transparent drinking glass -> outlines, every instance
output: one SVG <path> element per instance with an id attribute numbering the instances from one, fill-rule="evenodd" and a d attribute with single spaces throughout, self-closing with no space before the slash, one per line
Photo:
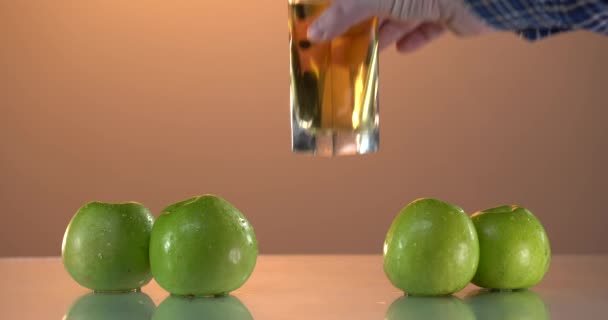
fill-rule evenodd
<path id="1" fill-rule="evenodd" d="M 307 31 L 312 22 L 330 5 L 331 0 L 288 0 L 288 18 L 290 49 L 290 98 L 292 138 L 292 148 L 294 152 L 325 156 L 366 154 L 376 152 L 379 147 L 379 114 L 378 91 L 379 66 L 378 55 L 378 18 L 373 18 L 358 24 L 339 37 L 327 42 L 312 42 L 307 39 Z"/>

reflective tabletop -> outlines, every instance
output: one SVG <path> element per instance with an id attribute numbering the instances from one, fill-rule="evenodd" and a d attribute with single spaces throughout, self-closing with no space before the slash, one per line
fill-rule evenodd
<path id="1" fill-rule="evenodd" d="M 64 270 L 60 258 L 0 259 L 0 319 L 174 319 L 178 320 L 195 319 L 257 320 L 276 319 L 306 320 L 363 319 L 514 319 L 526 320 L 549 319 L 608 319 L 604 309 L 608 303 L 608 256 L 554 256 L 550 270 L 542 283 L 530 290 L 511 292 L 488 292 L 471 285 L 451 297 L 433 298 L 406 297 L 389 283 L 383 273 L 381 256 L 353 256 L 349 255 L 297 256 L 273 255 L 260 257 L 253 275 L 244 286 L 227 297 L 190 299 L 172 297 L 153 281 L 138 293 L 122 294 L 92 294 L 74 282 Z"/>

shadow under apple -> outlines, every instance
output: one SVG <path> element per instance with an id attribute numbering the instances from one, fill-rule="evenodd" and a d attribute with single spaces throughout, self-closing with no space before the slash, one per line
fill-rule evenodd
<path id="1" fill-rule="evenodd" d="M 453 296 L 431 297 L 404 296 L 395 300 L 389 307 L 384 320 L 420 320 L 441 319 L 464 320 L 475 320 L 474 314 L 467 304 L 458 298 Z"/>
<path id="2" fill-rule="evenodd" d="M 466 297 L 465 301 L 470 305 L 476 316 L 477 320 L 546 320 L 550 319 L 550 313 L 543 298 L 535 292 L 527 290 L 507 291 L 492 291 L 483 289 L 474 292 Z"/>
<path id="3" fill-rule="evenodd" d="M 229 295 L 218 297 L 184 297 L 171 295 L 164 300 L 159 306 L 154 314 L 153 320 L 198 320 L 202 319 L 209 320 L 253 320 L 253 317 L 247 308 L 238 298 Z"/>
<path id="4" fill-rule="evenodd" d="M 116 320 L 151 320 L 154 313 L 155 305 L 151 298 L 146 294 L 142 292 L 133 292 L 129 293 L 91 293 L 83 295 L 76 300 L 69 309 L 64 318 L 66 320 L 105 320 L 109 319 Z"/>

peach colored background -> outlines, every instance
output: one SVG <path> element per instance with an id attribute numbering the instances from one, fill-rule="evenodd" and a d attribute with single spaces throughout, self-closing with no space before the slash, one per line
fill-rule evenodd
<path id="1" fill-rule="evenodd" d="M 167 1 L 119 0 L 57 1 L 32 0 L 14 1 L 0 1 L 0 197 L 1 209 L 0 256 L 29 255 L 59 255 L 62 233 L 72 214 L 86 201 L 141 201 L 157 214 L 165 205 L 201 193 L 216 193 L 236 204 L 254 224 L 263 253 L 380 253 L 385 232 L 394 216 L 407 202 L 419 197 L 434 196 L 459 204 L 468 211 L 514 202 L 531 208 L 544 222 L 557 253 L 606 253 L 606 197 L 608 174 L 608 38 L 586 33 L 569 34 L 531 45 L 509 33 L 462 41 L 447 37 L 415 55 L 399 56 L 392 49 L 381 55 L 381 152 L 373 156 L 321 159 L 293 155 L 290 150 L 286 1 L 266 0 L 236 2 L 188 0 Z"/>

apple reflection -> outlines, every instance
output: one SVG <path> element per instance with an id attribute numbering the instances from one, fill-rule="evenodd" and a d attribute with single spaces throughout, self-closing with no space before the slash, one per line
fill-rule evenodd
<path id="1" fill-rule="evenodd" d="M 404 296 L 394 301 L 390 306 L 385 317 L 386 320 L 421 320 L 440 319 L 463 320 L 475 320 L 475 316 L 470 307 L 458 298 L 453 296 L 433 297 L 426 297 Z"/>
<path id="2" fill-rule="evenodd" d="M 202 319 L 209 320 L 253 320 L 253 317 L 247 308 L 240 300 L 233 296 L 228 295 L 219 297 L 200 297 L 194 298 L 175 296 L 170 296 L 161 303 L 154 314 L 153 320 L 198 320 Z"/>
<path id="3" fill-rule="evenodd" d="M 470 295 L 466 298 L 467 303 L 470 305 L 476 316 L 477 320 L 484 320 L 488 319 L 497 320 L 546 320 L 550 319 L 550 313 L 542 297 L 536 293 L 528 290 L 508 291 L 498 291 L 480 290 Z"/>
<path id="4" fill-rule="evenodd" d="M 116 320 L 151 320 L 154 313 L 155 305 L 149 296 L 142 292 L 133 292 L 131 293 L 123 293 L 119 294 L 111 293 L 90 293 L 82 296 L 74 302 L 64 317 L 65 320 L 105 320 L 109 319 Z"/>

